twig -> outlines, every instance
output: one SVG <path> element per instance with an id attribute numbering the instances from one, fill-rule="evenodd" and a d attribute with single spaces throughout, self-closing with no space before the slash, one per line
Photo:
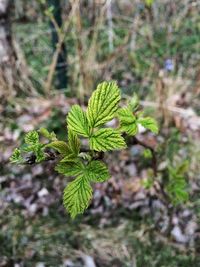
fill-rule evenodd
<path id="1" fill-rule="evenodd" d="M 138 139 L 134 136 L 133 139 L 132 138 L 134 144 L 138 144 L 150 150 L 152 154 L 152 167 L 154 175 L 154 178 L 156 178 L 158 174 L 157 162 L 157 158 L 156 151 L 152 147 Z M 162 201 L 167 205 L 171 204 L 170 203 L 170 201 L 169 197 L 165 191 L 163 185 L 161 181 L 156 180 L 156 183 L 154 183 L 154 188 L 158 195 L 162 194 Z M 157 186 L 158 184 L 159 188 L 157 188 Z M 155 184 L 157 183 L 157 185 Z M 154 180 L 155 182 L 155 179 Z"/>
<path id="2" fill-rule="evenodd" d="M 157 159 L 155 150 L 150 146 L 147 144 L 138 139 L 134 136 L 133 138 L 133 142 L 138 144 L 150 150 L 152 154 L 152 167 L 154 174 L 155 178 L 156 177 L 158 172 L 157 167 Z"/>

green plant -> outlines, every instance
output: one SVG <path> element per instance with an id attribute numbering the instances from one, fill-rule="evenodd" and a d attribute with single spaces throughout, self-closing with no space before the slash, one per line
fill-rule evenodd
<path id="1" fill-rule="evenodd" d="M 64 205 L 73 219 L 78 214 L 83 213 L 88 206 L 92 197 L 92 190 L 91 183 L 103 182 L 109 179 L 109 172 L 107 166 L 102 160 L 104 152 L 113 150 L 126 148 L 126 144 L 123 133 L 132 136 L 137 134 L 139 124 L 155 133 L 158 133 L 158 126 L 156 121 L 150 117 L 143 117 L 142 112 L 138 110 L 139 106 L 139 100 L 135 94 L 126 107 L 119 107 L 119 103 L 121 98 L 119 88 L 115 82 L 102 82 L 96 89 L 89 100 L 86 112 L 78 105 L 73 105 L 66 119 L 68 132 L 68 142 L 57 139 L 56 135 L 43 128 L 38 131 L 32 131 L 26 134 L 25 139 L 25 143 L 20 149 L 16 148 L 13 154 L 10 158 L 11 162 L 20 164 L 27 163 L 41 162 L 45 160 L 52 159 L 58 156 L 58 161 L 56 165 L 55 170 L 64 175 L 75 177 L 64 190 L 63 201 Z M 115 118 L 118 118 L 119 123 L 118 127 L 114 128 L 105 127 L 107 123 Z M 85 137 L 88 141 L 88 147 L 83 149 L 81 141 Z M 39 142 L 42 135 L 49 142 L 43 143 Z M 51 149 L 55 150 L 58 155 L 54 154 Z M 25 153 L 29 153 L 27 158 Z"/>

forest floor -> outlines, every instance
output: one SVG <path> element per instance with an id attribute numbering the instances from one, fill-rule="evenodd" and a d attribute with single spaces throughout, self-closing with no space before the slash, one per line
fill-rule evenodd
<path id="1" fill-rule="evenodd" d="M 167 267 L 200 267 L 200 145 L 200 73 L 199 62 L 200 40 L 200 21 L 198 1 L 157 1 L 152 9 L 136 1 L 115 1 L 117 6 L 113 10 L 113 51 L 109 50 L 108 25 L 106 16 L 99 19 L 99 22 L 90 28 L 89 15 L 91 10 L 83 9 L 81 34 L 77 37 L 77 26 L 72 17 L 72 25 L 67 33 L 65 42 L 68 54 L 68 74 L 70 78 L 68 88 L 60 91 L 53 90 L 46 92 L 44 87 L 53 57 L 49 20 L 42 11 L 35 10 L 35 16 L 30 23 L 14 23 L 13 28 L 20 57 L 27 66 L 27 71 L 34 89 L 31 93 L 24 88 L 17 96 L 11 96 L 4 106 L 0 101 L 0 256 L 0 267 Z M 98 81 L 116 79 L 125 98 L 136 92 L 143 101 L 146 114 L 151 114 L 159 120 L 161 127 L 159 135 L 155 136 L 147 132 L 140 132 L 138 138 L 158 150 L 158 166 L 164 178 L 168 164 L 175 169 L 183 161 L 188 161 L 189 165 L 186 176 L 190 198 L 188 202 L 175 208 L 170 216 L 167 208 L 150 187 L 144 186 L 149 177 L 152 178 L 151 160 L 143 147 L 135 145 L 122 152 L 108 153 L 105 159 L 108 163 L 112 179 L 102 184 L 94 186 L 94 197 L 90 206 L 85 214 L 72 221 L 62 206 L 62 192 L 68 180 L 54 171 L 54 162 L 35 165 L 17 166 L 8 163 L 13 149 L 19 145 L 28 131 L 44 127 L 55 132 L 62 139 L 66 138 L 65 117 L 72 104 L 77 103 L 81 88 L 84 96 L 88 96 Z M 64 93 L 70 93 L 78 98 L 65 98 Z M 84 73 L 81 73 L 81 62 L 84 66 Z M 82 47 L 81 58 L 79 53 L 80 43 Z M 92 31 L 95 38 L 89 37 Z M 65 10 L 65 17 L 69 19 Z"/>
<path id="2" fill-rule="evenodd" d="M 68 180 L 57 175 L 53 169 L 54 162 L 30 166 L 13 166 L 8 161 L 13 149 L 23 139 L 24 133 L 35 128 L 44 126 L 53 130 L 62 137 L 66 137 L 65 115 L 76 100 L 66 98 L 59 94 L 48 101 L 42 98 L 28 99 L 23 104 L 21 100 L 9 106 L 3 111 L 5 116 L 0 125 L 2 133 L 0 137 L 2 153 L 0 157 L 1 166 L 0 181 L 1 186 L 0 199 L 0 266 L 31 266 L 42 267 L 46 266 L 91 267 L 97 266 L 110 267 L 130 267 L 135 266 L 139 267 L 148 266 L 150 261 L 152 267 L 182 267 L 187 266 L 200 267 L 198 218 L 190 203 L 174 211 L 172 222 L 170 222 L 164 205 L 154 194 L 151 190 L 145 189 L 142 182 L 148 175 L 151 164 L 144 156 L 144 149 L 137 145 L 123 152 L 117 152 L 109 154 L 106 159 L 109 164 L 112 177 L 108 182 L 95 186 L 93 200 L 89 209 L 85 214 L 72 221 L 62 206 L 62 192 Z M 142 133 L 138 136 L 152 145 L 156 145 L 160 139 L 148 133 Z M 186 134 L 181 135 L 181 140 Z"/>

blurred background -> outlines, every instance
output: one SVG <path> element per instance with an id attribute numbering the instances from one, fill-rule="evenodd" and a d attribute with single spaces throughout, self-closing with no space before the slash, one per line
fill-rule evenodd
<path id="1" fill-rule="evenodd" d="M 0 267 L 142 267 L 146 266 L 159 267 L 200 267 L 200 0 L 32 0 L 0 0 Z M 94 186 L 94 197 L 90 206 L 85 214 L 72 221 L 62 205 L 62 192 L 68 180 L 54 171 L 54 162 L 28 166 L 15 166 L 8 162 L 14 148 L 20 145 L 26 132 L 43 127 L 53 131 L 61 138 L 66 139 L 65 117 L 72 104 L 78 103 L 84 106 L 97 84 L 104 80 L 116 80 L 120 88 L 124 99 L 129 99 L 135 91 L 140 98 L 145 113 L 154 117 L 159 121 L 160 133 L 156 136 L 141 129 L 137 138 L 156 151 L 159 176 L 164 182 L 184 164 L 184 177 L 189 195 L 189 201 L 175 207 L 168 205 L 157 195 L 153 186 L 152 159 L 149 150 L 138 144 L 130 145 L 127 151 L 108 153 L 106 159 L 112 176 L 109 181 Z"/>

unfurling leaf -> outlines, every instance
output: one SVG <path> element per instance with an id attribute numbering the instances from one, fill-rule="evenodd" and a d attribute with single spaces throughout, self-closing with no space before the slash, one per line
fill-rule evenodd
<path id="1" fill-rule="evenodd" d="M 118 108 L 118 104 L 120 100 L 120 91 L 116 83 L 117 82 L 104 82 L 100 84 L 99 84 L 97 88 L 93 93 L 90 99 L 89 100 L 88 107 L 86 112 L 89 123 L 89 125 L 93 128 L 100 126 L 113 119 Z"/>
<path id="2" fill-rule="evenodd" d="M 63 204 L 70 214 L 72 218 L 74 218 L 79 214 L 83 213 L 85 209 L 89 206 L 90 201 L 92 197 L 92 188 L 89 182 L 85 177 L 81 176 L 78 176 L 74 181 L 70 182 L 66 188 L 65 187 L 63 198 Z"/>
<path id="3" fill-rule="evenodd" d="M 13 152 L 12 157 L 11 155 L 10 160 L 12 163 L 16 163 L 19 164 L 23 162 L 23 158 L 22 158 L 20 149 L 16 148 L 15 149 Z"/>
<path id="4" fill-rule="evenodd" d="M 111 128 L 104 128 L 96 131 L 89 140 L 90 146 L 91 149 L 97 151 L 105 151 L 121 149 L 126 147 L 126 144 L 122 136 L 121 135 L 118 131 Z"/>
<path id="5" fill-rule="evenodd" d="M 131 111 L 136 111 L 139 105 L 139 99 L 137 95 L 137 94 L 134 93 L 131 99 L 128 104 L 128 106 Z"/>
<path id="6" fill-rule="evenodd" d="M 156 120 L 150 117 L 147 117 L 143 118 L 139 118 L 137 122 L 143 126 L 144 128 L 148 129 L 154 133 L 157 134 L 159 130 L 158 124 Z"/>
<path id="7" fill-rule="evenodd" d="M 52 141 L 56 141 L 57 139 L 56 134 L 53 132 L 50 133 L 46 128 L 40 128 L 39 133 L 46 138 Z"/>
<path id="8" fill-rule="evenodd" d="M 46 145 L 46 147 L 52 148 L 57 151 L 63 156 L 65 156 L 69 154 L 70 153 L 68 144 L 66 142 L 62 141 L 55 141 L 53 142 L 52 142 Z"/>
<path id="9" fill-rule="evenodd" d="M 119 122 L 120 120 L 120 125 L 119 129 L 121 132 L 125 132 L 130 135 L 136 135 L 138 131 L 138 127 L 136 122 L 136 118 L 133 114 L 129 108 L 123 108 L 119 109 L 117 114 L 118 116 Z"/>
<path id="10" fill-rule="evenodd" d="M 88 137 L 90 134 L 90 129 L 89 127 L 87 118 L 85 113 L 81 108 L 79 105 L 73 105 L 67 117 L 68 128 L 72 131 L 74 131 L 76 134 L 81 135 L 85 137 Z"/>
<path id="11" fill-rule="evenodd" d="M 39 135 L 37 131 L 29 131 L 25 136 L 25 141 L 26 145 L 22 147 L 22 151 L 25 152 L 32 152 L 36 157 L 36 162 L 38 163 L 44 160 L 45 160 L 46 156 L 44 152 L 44 149 L 45 145 L 39 142 Z"/>
<path id="12" fill-rule="evenodd" d="M 44 145 L 39 143 L 40 144 L 35 145 L 33 149 L 33 151 L 36 157 L 36 162 L 38 163 L 44 160 L 45 160 L 46 156 L 43 149 L 44 147 Z"/>
<path id="13" fill-rule="evenodd" d="M 29 145 L 34 145 L 38 143 L 39 143 L 39 133 L 38 135 L 37 131 L 32 131 L 28 132 L 25 136 L 25 143 Z"/>
<path id="14" fill-rule="evenodd" d="M 135 116 L 133 114 L 129 108 L 125 107 L 126 108 L 120 108 L 117 113 L 119 120 L 122 123 L 129 124 L 135 122 L 136 120 Z"/>

